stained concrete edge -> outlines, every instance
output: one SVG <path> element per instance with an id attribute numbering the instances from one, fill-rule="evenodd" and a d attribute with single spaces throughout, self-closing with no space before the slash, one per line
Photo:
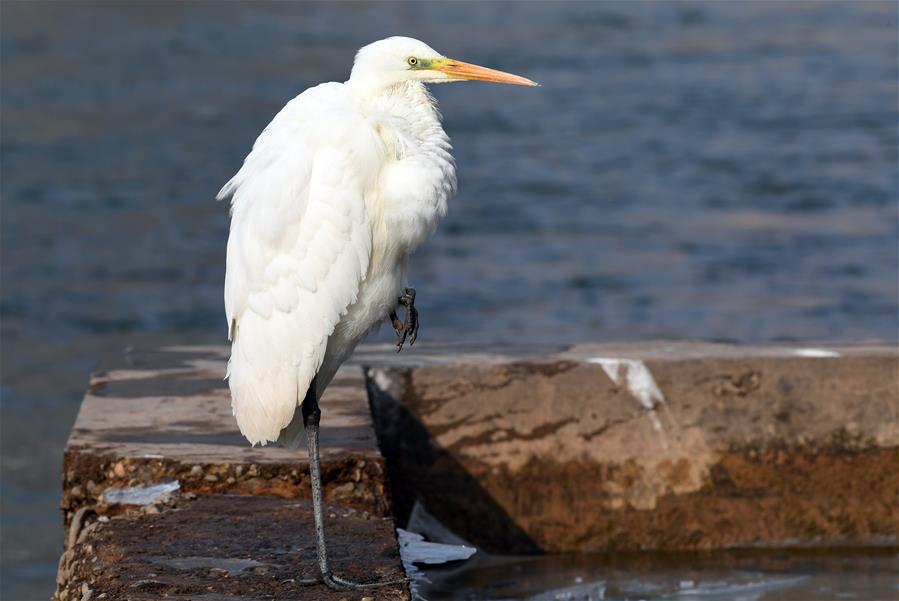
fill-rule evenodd
<path id="1" fill-rule="evenodd" d="M 419 344 L 397 356 L 391 345 L 363 345 L 323 398 L 323 471 L 334 520 L 361 520 L 333 544 L 351 554 L 353 535 L 371 528 L 383 551 L 365 551 L 367 570 L 385 574 L 398 570 L 392 509 L 403 519 L 404 504 L 414 497 L 456 531 L 484 547 L 507 552 L 897 543 L 896 506 L 899 506 L 899 348 L 878 344 L 741 345 L 657 342 L 488 348 Z M 180 558 L 188 538 L 244 560 L 284 536 L 283 528 L 297 528 L 274 564 L 286 573 L 312 563 L 311 528 L 303 501 L 309 496 L 304 453 L 273 448 L 253 449 L 241 441 L 229 409 L 223 376 L 227 351 L 220 346 L 131 351 L 93 376 L 66 451 L 62 503 L 67 525 L 80 513 L 73 543 L 62 558 L 58 599 L 78 599 L 101 572 L 109 583 L 140 577 L 155 560 L 142 563 L 139 532 L 162 533 L 156 521 L 177 520 L 194 506 L 199 521 L 193 529 L 181 524 L 180 536 L 156 541 Z M 149 510 L 104 505 L 101 493 L 110 486 L 142 486 L 177 479 L 182 489 L 172 500 Z M 288 521 L 255 524 L 255 537 L 235 545 L 222 539 L 226 530 L 208 525 L 227 513 L 223 508 L 257 504 Z M 160 591 L 175 593 L 194 585 L 185 581 L 115 589 L 106 598 L 158 598 Z M 262 565 L 237 572 L 253 579 L 257 599 L 278 593 Z M 206 581 L 228 567 L 193 565 L 182 576 Z M 327 590 L 297 589 L 296 598 L 324 598 Z M 405 587 L 378 598 L 404 598 Z"/>
<path id="2" fill-rule="evenodd" d="M 702 343 L 659 342 L 575 345 L 545 355 L 497 349 L 439 356 L 426 353 L 409 367 L 373 351 L 355 360 L 368 363 L 368 381 L 382 450 L 387 457 L 396 510 L 401 524 L 416 499 L 455 532 L 491 552 L 689 550 L 755 546 L 897 545 L 899 494 L 899 349 L 882 345 L 812 344 L 757 347 Z"/>

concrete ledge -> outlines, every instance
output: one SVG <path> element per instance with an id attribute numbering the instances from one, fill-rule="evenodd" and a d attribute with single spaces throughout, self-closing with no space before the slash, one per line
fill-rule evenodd
<path id="1" fill-rule="evenodd" d="M 309 502 L 261 496 L 197 495 L 178 496 L 173 502 L 128 511 L 110 519 L 94 521 L 78 533 L 76 541 L 60 561 L 58 600 L 80 600 L 94 598 L 139 600 L 174 599 L 312 599 L 326 601 L 357 599 L 364 595 L 333 591 L 323 585 L 302 583 L 318 578 L 312 514 Z M 393 522 L 390 518 L 377 518 L 345 506 L 328 504 L 326 510 L 330 552 L 335 569 L 343 576 L 362 580 L 377 578 L 396 580 L 404 576 L 395 542 Z M 378 588 L 376 598 L 387 600 L 409 599 L 404 586 Z"/>
<path id="2" fill-rule="evenodd" d="M 201 347 L 127 353 L 112 367 L 93 375 L 65 451 L 62 507 L 68 520 L 81 506 L 97 504 L 104 489 L 172 480 L 179 481 L 183 490 L 198 493 L 264 494 L 285 497 L 309 497 L 308 460 L 305 449 L 289 450 L 272 446 L 251 448 L 237 430 L 231 411 L 228 389 L 223 379 L 227 351 L 222 348 Z M 350 365 L 339 373 L 322 401 L 322 473 L 326 498 L 380 515 L 387 515 L 389 504 L 386 496 L 384 463 L 377 447 L 361 370 Z"/>
<path id="3" fill-rule="evenodd" d="M 827 544 L 896 545 L 899 530 L 899 353 L 896 348 L 830 345 L 809 347 L 751 347 L 715 344 L 666 342 L 562 347 L 532 351 L 503 349 L 474 352 L 420 349 L 400 359 L 368 346 L 355 360 L 368 365 L 368 380 L 382 449 L 387 457 L 399 523 L 403 523 L 416 499 L 453 531 L 487 550 L 499 552 L 678 549 Z"/>
<path id="4" fill-rule="evenodd" d="M 395 577 L 401 571 L 392 516 L 404 526 L 416 500 L 456 533 L 484 549 L 500 553 L 653 549 L 684 550 L 763 546 L 899 545 L 899 349 L 873 346 L 758 347 L 666 342 L 521 349 L 472 349 L 417 344 L 412 352 L 394 353 L 392 345 L 365 345 L 338 375 L 322 401 L 323 474 L 329 519 L 327 534 L 337 568 L 351 577 Z M 315 574 L 306 456 L 302 451 L 249 447 L 236 430 L 224 381 L 225 349 L 204 347 L 128 353 L 116 366 L 93 376 L 66 450 L 62 505 L 68 530 L 67 550 L 61 559 L 57 599 L 149 599 L 162 598 L 325 599 L 360 598 L 301 583 Z M 177 493 L 143 506 L 127 505 L 110 487 L 142 487 L 177 481 Z M 377 599 L 405 599 L 409 592 L 401 587 L 377 590 Z"/>
<path id="5" fill-rule="evenodd" d="M 215 598 L 239 593 L 242 599 L 344 599 L 323 586 L 302 586 L 299 581 L 317 572 L 306 451 L 250 447 L 236 429 L 224 376 L 226 349 L 205 347 L 129 353 L 107 362 L 108 368 L 92 377 L 65 452 L 62 503 L 69 543 L 60 563 L 57 600 L 84 599 L 85 590 L 108 599 Z M 322 474 L 328 511 L 327 535 L 336 570 L 366 580 L 385 573 L 392 580 L 403 575 L 386 488 L 386 467 L 378 449 L 361 369 L 350 365 L 339 373 L 322 401 Z M 137 507 L 108 499 L 110 489 L 147 486 L 177 481 L 179 489 L 170 500 Z M 403 586 L 378 590 L 378 599 L 407 599 L 407 592 Z"/>

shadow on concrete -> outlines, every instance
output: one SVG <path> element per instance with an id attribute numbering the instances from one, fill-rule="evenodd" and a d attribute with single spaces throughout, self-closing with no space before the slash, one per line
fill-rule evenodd
<path id="1" fill-rule="evenodd" d="M 425 426 L 406 407 L 402 399 L 395 398 L 391 392 L 383 389 L 367 378 L 366 383 L 379 447 L 386 460 L 393 510 L 397 526 L 404 527 L 408 522 L 416 498 L 447 528 L 478 547 L 490 553 L 539 554 L 540 548 L 510 517 L 506 512 L 448 450 L 439 446 Z M 402 394 L 409 394 L 412 388 L 406 380 Z M 401 372 L 405 378 L 409 378 L 409 372 Z"/>

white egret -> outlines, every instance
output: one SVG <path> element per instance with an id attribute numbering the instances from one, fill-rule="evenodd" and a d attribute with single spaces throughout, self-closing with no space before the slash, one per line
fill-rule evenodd
<path id="1" fill-rule="evenodd" d="M 289 101 L 259 136 L 240 170 L 220 191 L 217 199 L 232 198 L 224 297 L 231 349 L 228 372 L 233 412 L 242 433 L 252 444 L 274 442 L 296 448 L 305 430 L 309 457 L 318 558 L 323 581 L 334 588 L 363 586 L 332 575 L 324 541 L 318 441 L 319 398 L 337 370 L 363 337 L 385 318 L 390 318 L 398 335 L 397 350 L 415 342 L 419 330 L 414 289 L 406 287 L 407 257 L 434 229 L 456 187 L 455 165 L 436 104 L 424 84 L 472 80 L 531 86 L 538 85 L 522 77 L 446 58 L 419 40 L 394 36 L 359 49 L 348 82 L 316 85 Z M 405 319 L 400 322 L 394 309 L 405 306 Z"/>

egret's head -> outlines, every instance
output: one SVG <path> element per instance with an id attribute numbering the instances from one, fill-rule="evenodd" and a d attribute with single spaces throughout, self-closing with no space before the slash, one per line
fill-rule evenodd
<path id="1" fill-rule="evenodd" d="M 472 80 L 518 85 L 535 86 L 539 84 L 523 77 L 459 61 L 445 57 L 421 41 L 406 37 L 396 36 L 377 41 L 362 48 L 358 51 L 349 81 L 375 87 L 387 87 L 406 81 L 418 81 L 426 83 L 439 83 Z"/>

